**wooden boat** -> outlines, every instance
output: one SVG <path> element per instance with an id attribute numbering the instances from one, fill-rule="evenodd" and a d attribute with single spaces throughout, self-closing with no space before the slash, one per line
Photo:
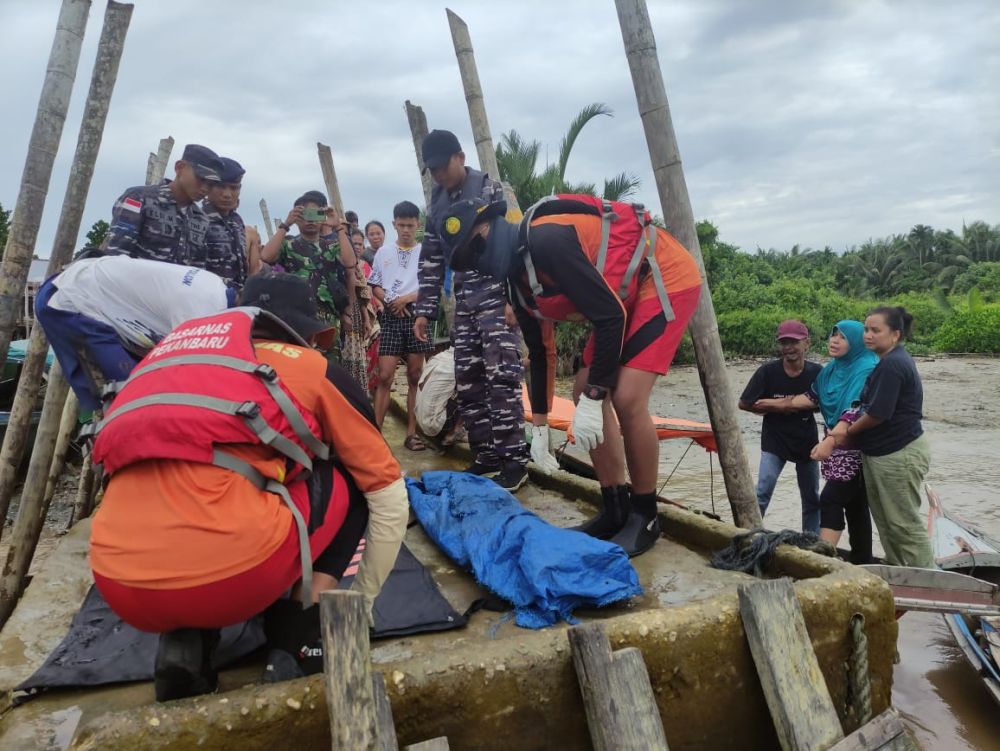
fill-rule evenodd
<path id="1" fill-rule="evenodd" d="M 996 541 L 967 522 L 951 515 L 945 510 L 937 493 L 928 486 L 926 490 L 929 505 L 928 528 L 935 559 L 943 570 L 962 573 L 995 584 L 1000 584 L 1000 541 Z M 946 624 L 966 658 L 979 675 L 985 687 L 996 702 L 1000 703 L 1000 617 L 965 612 L 943 614 Z"/>

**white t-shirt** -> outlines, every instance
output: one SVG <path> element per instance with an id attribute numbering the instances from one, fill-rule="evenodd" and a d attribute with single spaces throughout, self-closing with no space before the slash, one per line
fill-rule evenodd
<path id="1" fill-rule="evenodd" d="M 395 243 L 387 243 L 377 251 L 373 260 L 371 274 L 368 281 L 370 285 L 382 287 L 385 291 L 385 302 L 391 302 L 398 297 L 416 293 L 419 287 L 418 274 L 421 246 L 420 242 L 410 249 L 402 249 Z"/>
<path id="2" fill-rule="evenodd" d="M 78 313 L 111 326 L 124 342 L 143 352 L 151 348 L 164 336 L 184 321 L 217 313 L 230 306 L 226 285 L 220 277 L 203 269 L 124 256 L 109 256 L 75 261 L 53 280 L 57 290 L 49 300 L 49 306 L 67 312 Z"/>

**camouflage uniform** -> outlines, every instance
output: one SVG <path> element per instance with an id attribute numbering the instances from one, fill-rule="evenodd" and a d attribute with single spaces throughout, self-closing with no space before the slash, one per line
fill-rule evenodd
<path id="1" fill-rule="evenodd" d="M 171 181 L 165 180 L 158 185 L 133 187 L 124 192 L 115 203 L 106 248 L 108 254 L 201 267 L 205 268 L 206 238 L 209 222 L 201 208 L 195 204 L 182 207 L 178 205 L 169 187 Z"/>
<path id="2" fill-rule="evenodd" d="M 512 461 L 526 466 L 528 459 L 523 424 L 521 345 L 518 332 L 506 324 L 504 312 L 507 301 L 503 285 L 492 277 L 472 270 L 453 273 L 456 294 L 453 335 L 458 408 L 467 429 L 471 448 L 480 463 L 488 465 Z M 439 221 L 454 201 L 474 197 L 492 201 L 504 198 L 501 185 L 479 171 L 467 168 L 466 180 L 460 189 L 449 194 L 439 184 L 433 190 L 420 262 L 418 302 L 415 307 L 415 315 L 426 317 L 431 323 L 437 319 L 439 299 L 445 272 L 443 246 L 439 237 Z"/>
<path id="3" fill-rule="evenodd" d="M 224 216 L 206 200 L 201 205 L 209 224 L 206 236 L 206 247 L 204 268 L 223 278 L 227 285 L 238 290 L 242 289 L 248 275 L 248 267 L 246 241 L 246 228 L 242 218 L 235 210 Z"/>

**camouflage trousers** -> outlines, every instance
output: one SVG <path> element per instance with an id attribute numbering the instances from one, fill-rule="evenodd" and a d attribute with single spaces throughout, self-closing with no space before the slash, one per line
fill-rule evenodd
<path id="1" fill-rule="evenodd" d="M 516 461 L 525 466 L 528 460 L 528 451 L 524 436 L 524 413 L 521 390 L 522 374 L 519 333 L 507 325 L 504 318 L 504 304 L 472 308 L 460 297 L 456 303 L 453 335 L 458 409 L 463 418 L 473 453 L 482 463 L 491 464 L 501 461 Z"/>

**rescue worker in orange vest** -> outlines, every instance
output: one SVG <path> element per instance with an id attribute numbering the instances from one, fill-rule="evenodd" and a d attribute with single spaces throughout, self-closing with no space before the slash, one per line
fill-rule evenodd
<path id="1" fill-rule="evenodd" d="M 530 398 L 533 415 L 531 456 L 538 467 L 548 473 L 559 466 L 549 451 L 546 385 L 548 362 L 539 319 L 563 321 L 586 320 L 594 325 L 574 387 L 576 406 L 572 428 L 577 445 L 589 450 L 601 487 L 603 506 L 599 515 L 578 529 L 621 546 L 631 556 L 643 553 L 659 538 L 656 499 L 658 441 L 647 403 L 657 376 L 665 375 L 699 297 L 702 280 L 695 260 L 670 234 L 652 225 L 650 215 L 639 207 L 583 196 L 563 196 L 546 200 L 529 209 L 519 226 L 505 221 L 505 202 L 488 203 L 475 199 L 456 202 L 442 221 L 442 236 L 450 251 L 452 269 L 475 268 L 509 282 L 514 307 L 530 354 Z M 631 478 L 631 490 L 626 484 L 626 464 Z"/>
<path id="2" fill-rule="evenodd" d="M 182 324 L 160 341 L 120 388 L 99 427 L 93 453 L 111 479 L 93 523 L 90 556 L 96 585 L 109 605 L 124 621 L 141 630 L 161 634 L 155 669 L 156 697 L 160 701 L 213 691 L 218 679 L 209 661 L 221 627 L 246 620 L 264 611 L 269 651 L 265 680 L 281 680 L 323 670 L 318 608 L 319 592 L 335 587 L 365 536 L 364 552 L 352 589 L 363 593 L 369 608 L 393 567 L 407 524 L 408 502 L 401 470 L 377 428 L 367 397 L 348 374 L 311 347 L 336 333 L 319 318 L 308 281 L 286 274 L 250 277 L 242 293 L 242 307 Z"/>

